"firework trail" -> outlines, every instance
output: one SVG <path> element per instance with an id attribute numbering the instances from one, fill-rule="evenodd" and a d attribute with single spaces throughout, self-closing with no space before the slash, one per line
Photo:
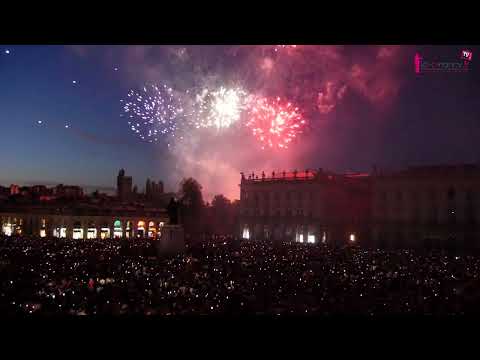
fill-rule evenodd
<path id="1" fill-rule="evenodd" d="M 262 149 L 266 147 L 275 148 L 286 149 L 293 140 L 302 132 L 306 122 L 298 108 L 293 106 L 290 102 L 282 101 L 280 97 L 275 98 L 277 99 L 259 98 L 252 101 L 249 111 L 249 119 L 245 125 L 251 129 L 253 136 L 260 141 Z"/>

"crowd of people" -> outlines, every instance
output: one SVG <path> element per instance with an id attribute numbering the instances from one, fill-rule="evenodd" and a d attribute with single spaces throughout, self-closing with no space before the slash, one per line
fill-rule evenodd
<path id="1" fill-rule="evenodd" d="M 22 237 L 1 237 L 0 242 L 0 316 L 31 314 L 58 315 L 159 315 L 166 316 L 216 314 L 235 315 L 240 314 L 293 315 L 306 314 L 354 314 L 373 315 L 396 314 L 421 314 L 444 315 L 468 314 L 477 311 L 477 282 L 480 271 L 480 257 L 475 255 L 457 255 L 434 251 L 423 253 L 407 250 L 369 250 L 352 247 L 337 249 L 318 244 L 278 243 L 240 241 L 232 237 L 217 237 L 189 247 L 182 253 L 169 256 L 158 256 L 154 242 L 147 240 L 81 240 Z"/>

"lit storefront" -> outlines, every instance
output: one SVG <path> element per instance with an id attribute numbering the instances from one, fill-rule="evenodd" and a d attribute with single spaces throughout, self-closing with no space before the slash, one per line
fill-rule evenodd
<path id="1" fill-rule="evenodd" d="M 161 229 L 169 222 L 168 213 L 163 209 L 152 209 L 148 210 L 131 208 L 125 209 L 119 208 L 115 217 L 115 209 L 103 208 L 84 210 L 77 214 L 75 209 L 59 209 L 52 207 L 24 207 L 18 206 L 11 209 L 0 209 L 0 230 L 2 235 L 9 236 L 20 236 L 25 235 L 45 237 L 68 238 L 79 240 L 84 239 L 105 239 L 131 237 L 158 239 L 162 233 Z"/>

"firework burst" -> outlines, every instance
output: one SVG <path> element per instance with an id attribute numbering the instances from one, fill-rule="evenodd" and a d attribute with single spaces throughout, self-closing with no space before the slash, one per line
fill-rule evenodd
<path id="1" fill-rule="evenodd" d="M 266 147 L 275 148 L 286 149 L 296 136 L 302 132 L 306 122 L 298 108 L 293 106 L 290 102 L 285 102 L 278 97 L 273 100 L 265 98 L 259 98 L 252 101 L 249 111 L 249 119 L 245 125 L 252 130 L 254 137 L 260 141 L 262 149 Z"/>
<path id="2" fill-rule="evenodd" d="M 246 107 L 249 99 L 248 94 L 243 90 L 239 88 L 229 88 L 221 87 L 213 91 L 204 89 L 195 96 L 193 109 L 189 115 L 191 119 L 191 124 L 197 128 L 215 128 L 218 130 L 227 129 L 240 120 L 243 111 Z"/>
<path id="3" fill-rule="evenodd" d="M 179 119 L 185 115 L 180 101 L 174 95 L 173 89 L 163 85 L 160 86 L 154 85 L 144 86 L 142 90 L 138 91 L 130 90 L 127 96 L 127 101 L 122 100 L 124 113 L 120 116 L 127 116 L 131 130 L 143 140 L 150 142 L 156 142 L 161 138 L 175 137 L 176 133 L 179 128 Z"/>

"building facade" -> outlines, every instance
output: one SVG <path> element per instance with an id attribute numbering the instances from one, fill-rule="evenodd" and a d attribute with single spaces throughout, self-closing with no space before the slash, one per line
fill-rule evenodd
<path id="1" fill-rule="evenodd" d="M 131 200 L 133 195 L 132 186 L 132 177 L 130 176 L 125 176 L 125 170 L 121 169 L 117 177 L 117 196 L 120 201 L 127 201 Z"/>
<path id="2" fill-rule="evenodd" d="M 480 197 L 480 167 L 476 165 L 458 165 L 456 166 L 441 166 L 413 167 L 402 171 L 376 174 L 372 175 L 373 217 L 372 238 L 374 245 L 382 247 L 414 246 L 427 247 L 480 247 L 480 234 L 478 225 L 480 221 L 479 205 Z"/>
<path id="3" fill-rule="evenodd" d="M 393 172 L 374 172 L 370 174 L 334 174 L 320 170 L 316 171 L 272 173 L 271 176 L 250 174 L 247 178 L 242 173 L 240 201 L 240 235 L 246 239 L 288 240 L 309 243 L 323 242 L 335 245 L 354 243 L 369 247 L 392 248 L 401 247 L 471 247 L 480 248 L 480 167 L 476 165 L 457 165 L 453 166 L 433 166 L 415 167 Z"/>
<path id="4" fill-rule="evenodd" d="M 138 238 L 158 239 L 169 224 L 169 218 L 167 212 L 163 209 L 140 209 L 121 207 L 58 208 L 45 206 L 36 207 L 32 206 L 3 207 L 0 212 L 2 234 L 7 236 L 16 235 L 65 238 L 76 239 Z"/>
<path id="5" fill-rule="evenodd" d="M 270 177 L 262 173 L 260 177 L 251 174 L 247 178 L 242 173 L 240 201 L 240 216 L 239 220 L 241 236 L 245 239 L 267 239 L 276 241 L 285 240 L 307 243 L 321 243 L 338 244 L 356 242 L 363 238 L 367 238 L 370 218 L 371 188 L 370 177 L 364 174 L 357 174 L 339 175 L 320 170 L 314 171 L 272 173 Z"/>

